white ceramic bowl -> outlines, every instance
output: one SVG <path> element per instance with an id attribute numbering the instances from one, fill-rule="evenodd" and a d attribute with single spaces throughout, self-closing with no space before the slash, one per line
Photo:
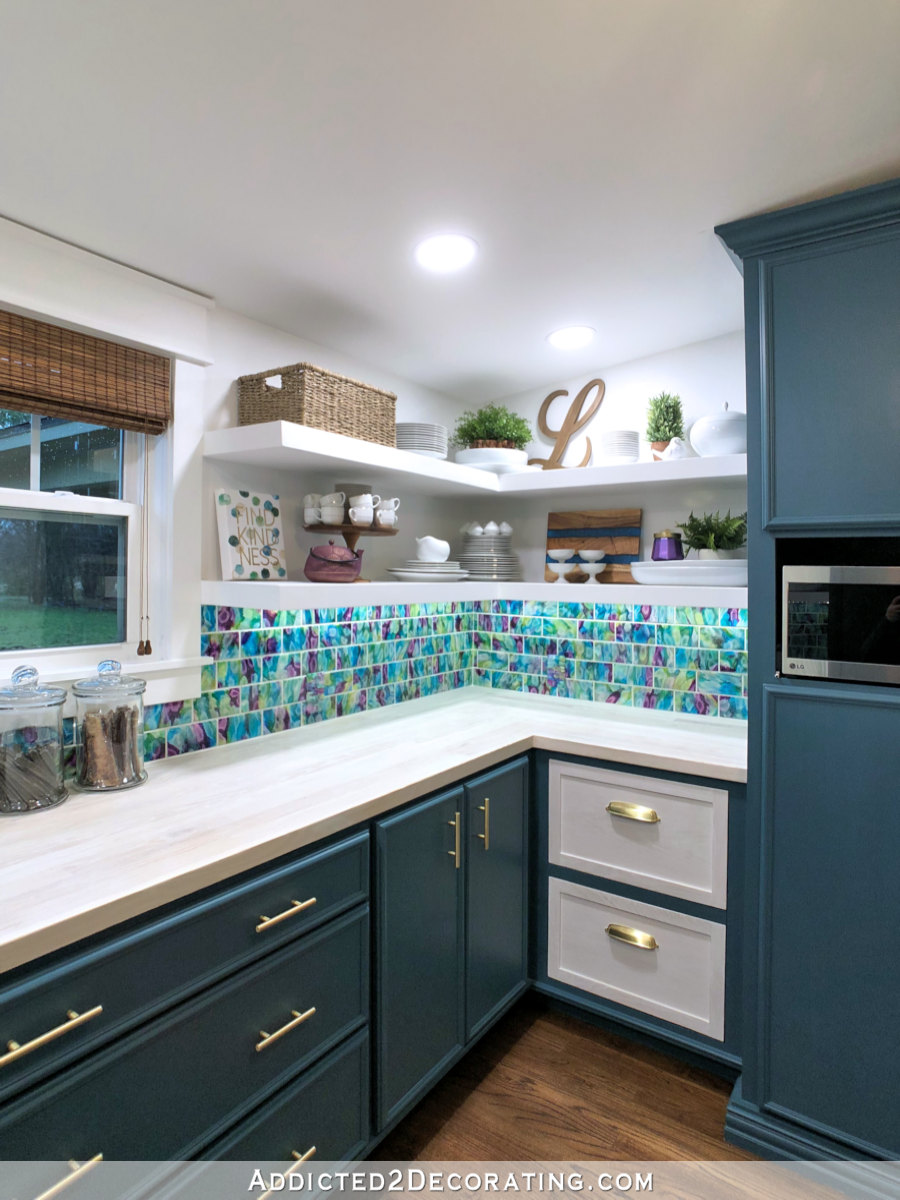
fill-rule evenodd
<path id="1" fill-rule="evenodd" d="M 549 550 L 547 552 L 548 557 L 558 563 L 563 563 L 570 559 L 574 556 L 575 552 L 574 548 L 568 547 Z"/>
<path id="2" fill-rule="evenodd" d="M 606 551 L 592 549 L 581 549 L 578 553 L 585 563 L 595 563 L 605 558 Z"/>
<path id="3" fill-rule="evenodd" d="M 747 447 L 746 414 L 739 412 L 730 412 L 726 403 L 721 412 L 701 418 L 692 425 L 690 432 L 690 442 L 693 448 L 699 455 L 704 457 L 746 453 Z"/>
<path id="4" fill-rule="evenodd" d="M 479 447 L 455 451 L 455 461 L 462 464 L 477 465 L 484 463 L 495 463 L 499 461 L 518 464 L 527 465 L 528 451 L 493 447 Z"/>

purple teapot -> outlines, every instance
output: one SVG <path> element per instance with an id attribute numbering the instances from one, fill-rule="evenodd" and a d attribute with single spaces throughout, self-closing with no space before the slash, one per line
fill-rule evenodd
<path id="1" fill-rule="evenodd" d="M 326 545 L 315 546 L 310 549 L 303 572 L 307 579 L 314 582 L 333 583 L 353 583 L 359 576 L 363 551 L 356 551 L 344 546 L 336 546 L 333 539 Z"/>

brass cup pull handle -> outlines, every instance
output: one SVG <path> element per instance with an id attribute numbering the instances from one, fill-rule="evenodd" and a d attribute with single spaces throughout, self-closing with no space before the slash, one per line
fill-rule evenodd
<path id="1" fill-rule="evenodd" d="M 612 801 L 606 807 L 606 811 L 613 816 L 644 823 L 660 823 L 660 818 L 655 809 L 624 801 Z"/>
<path id="2" fill-rule="evenodd" d="M 69 1160 L 68 1165 L 71 1173 L 39 1195 L 35 1200 L 51 1200 L 67 1188 L 79 1178 L 83 1177 L 104 1159 L 101 1153 L 81 1164 L 73 1160 Z"/>
<path id="3" fill-rule="evenodd" d="M 295 1162 L 287 1171 L 283 1172 L 284 1178 L 286 1179 L 298 1171 L 302 1164 L 312 1158 L 316 1153 L 316 1147 L 312 1145 L 303 1155 L 296 1151 L 291 1151 L 291 1155 Z M 276 1194 L 274 1189 L 269 1189 L 257 1198 L 257 1200 L 269 1200 L 270 1197 Z"/>
<path id="4" fill-rule="evenodd" d="M 652 951 L 658 949 L 658 942 L 653 936 L 628 926 L 613 923 L 608 925 L 605 931 L 610 938 L 641 949 Z"/>
<path id="5" fill-rule="evenodd" d="M 484 832 L 477 835 L 479 839 L 483 840 L 485 852 L 489 850 L 490 801 L 489 797 L 485 797 L 483 805 L 479 806 L 479 811 L 484 812 Z"/>
<path id="6" fill-rule="evenodd" d="M 313 1016 L 316 1012 L 315 1005 L 302 1013 L 291 1009 L 291 1020 L 283 1026 L 271 1034 L 263 1030 L 259 1030 L 260 1041 L 255 1045 L 255 1049 L 258 1053 Z"/>
<path id="7" fill-rule="evenodd" d="M 460 812 L 457 811 L 453 820 L 448 821 L 448 825 L 454 828 L 455 832 L 455 844 L 454 849 L 446 852 L 455 859 L 455 868 L 459 869 L 461 865 L 461 833 Z"/>
<path id="8" fill-rule="evenodd" d="M 0 1068 L 22 1057 L 91 1020 L 103 1012 L 103 1005 L 99 1005 L 80 1014 L 73 1010 L 66 1010 L 67 1021 L 22 1045 L 13 1040 L 9 1040 L 6 1044 L 8 1052 L 0 1056 Z"/>
<path id="9" fill-rule="evenodd" d="M 256 925 L 255 932 L 259 933 L 282 921 L 315 905 L 317 901 L 317 897 L 312 897 L 302 902 L 297 900 L 292 900 L 290 908 L 272 917 L 261 915 L 259 919 L 260 923 Z"/>

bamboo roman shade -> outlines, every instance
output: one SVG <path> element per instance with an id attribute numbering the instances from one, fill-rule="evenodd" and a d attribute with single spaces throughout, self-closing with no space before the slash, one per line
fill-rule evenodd
<path id="1" fill-rule="evenodd" d="M 151 434 L 162 434 L 171 422 L 170 365 L 168 358 L 0 310 L 0 405 L 16 409 Z"/>

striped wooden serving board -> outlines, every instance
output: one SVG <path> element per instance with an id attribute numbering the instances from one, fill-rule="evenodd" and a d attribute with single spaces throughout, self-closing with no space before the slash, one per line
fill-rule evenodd
<path id="1" fill-rule="evenodd" d="M 571 546 L 574 550 L 593 549 L 606 551 L 606 568 L 597 579 L 597 583 L 634 583 L 629 564 L 640 559 L 642 510 L 638 509 L 579 511 L 548 514 L 547 550 Z M 586 582 L 588 577 L 578 567 L 579 558 L 575 557 L 564 578 L 571 582 Z M 552 581 L 556 577 L 545 570 L 545 581 Z"/>

